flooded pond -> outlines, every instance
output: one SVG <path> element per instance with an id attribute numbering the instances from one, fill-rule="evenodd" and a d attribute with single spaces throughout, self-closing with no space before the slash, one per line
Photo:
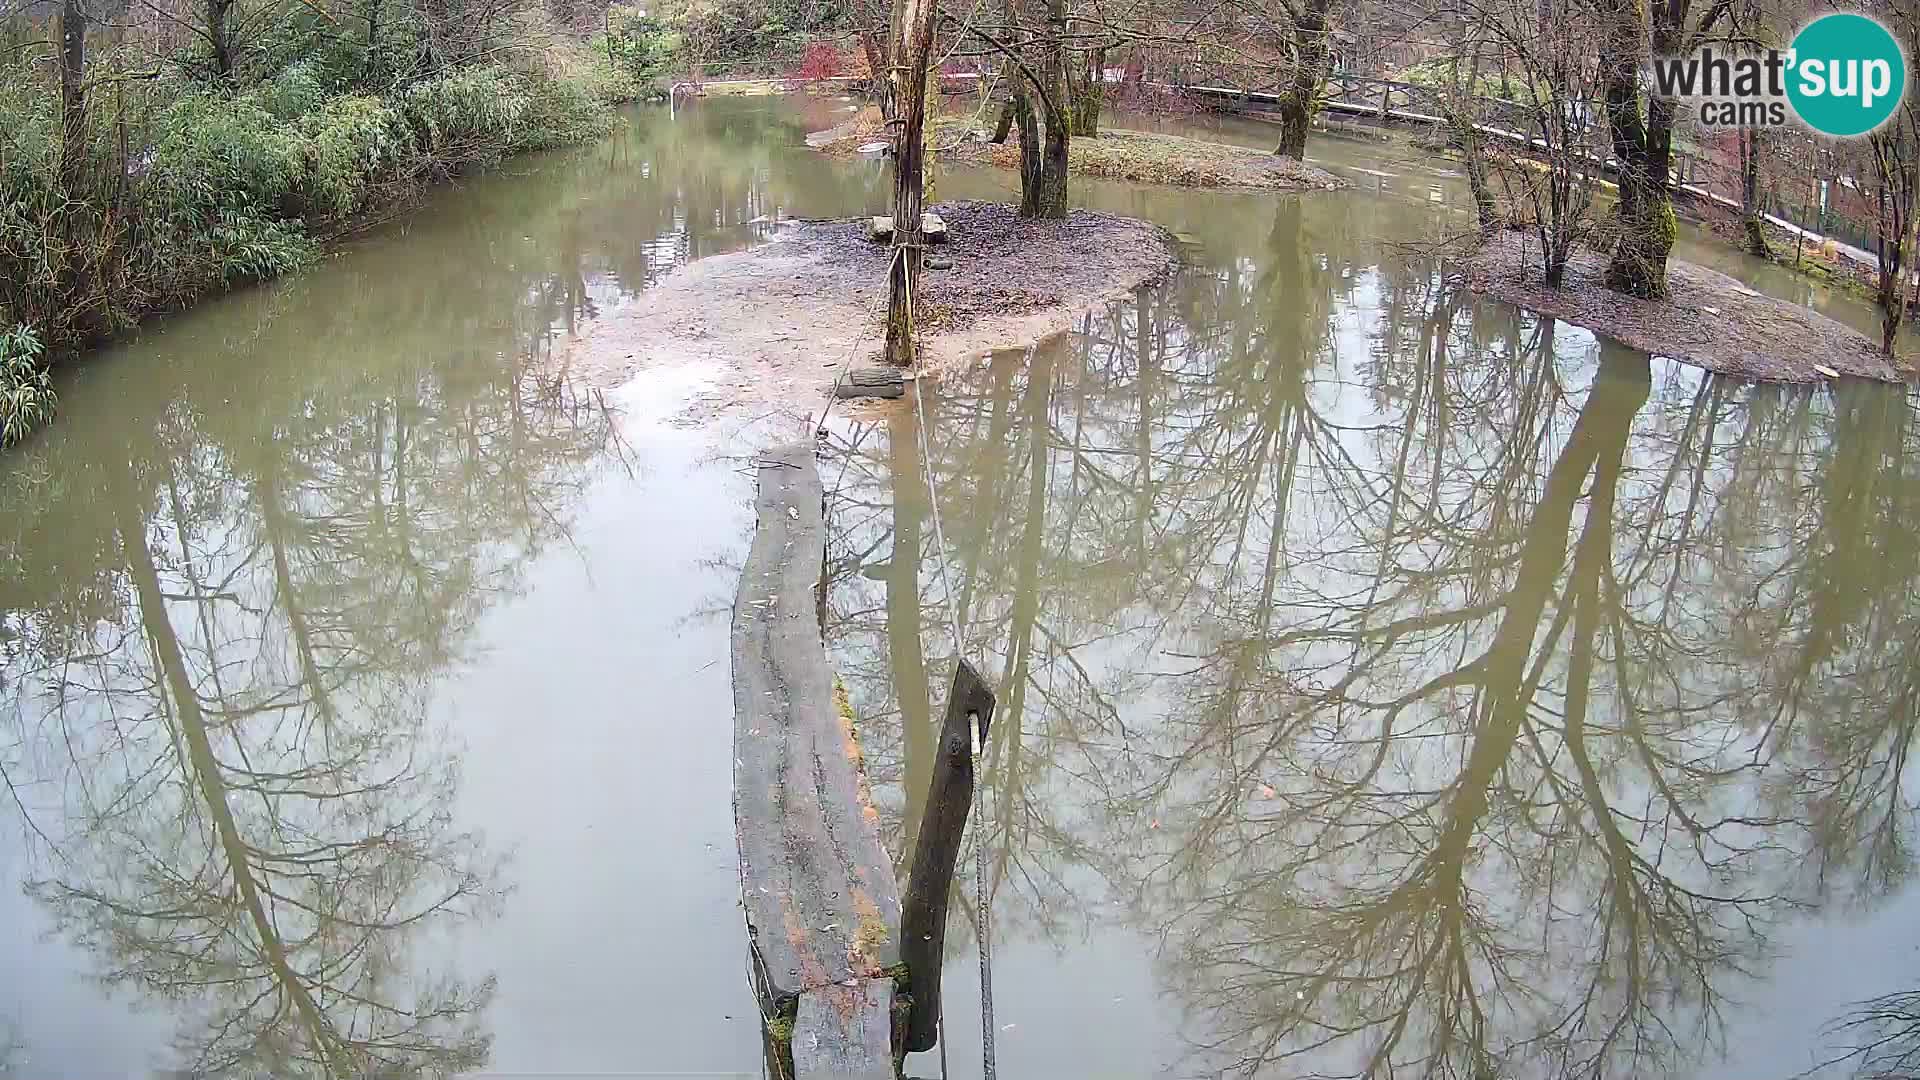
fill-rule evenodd
<path id="1" fill-rule="evenodd" d="M 1314 150 L 1358 188 L 1302 198 L 1085 185 L 1085 203 L 1158 221 L 1190 239 L 1190 266 L 1030 354 L 1008 354 L 936 389 L 927 409 L 834 420 L 829 438 L 829 650 L 857 708 L 889 843 L 907 851 L 950 661 L 949 581 L 966 652 L 1001 688 L 985 794 L 1001 1074 L 1159 1077 L 1347 1074 L 1793 1076 L 1833 1048 L 1821 1029 L 1859 999 L 1912 988 L 1920 902 L 1910 887 L 1920 621 L 1909 611 L 1920 555 L 1912 402 L 1889 388 L 1762 389 L 1716 380 L 1460 292 L 1417 250 L 1468 203 L 1446 163 L 1397 146 L 1323 141 Z M 712 385 L 701 368 L 650 370 L 617 391 L 583 389 L 555 366 L 569 338 L 688 260 L 765 241 L 784 217 L 866 213 L 886 202 L 884 173 L 800 148 L 843 102 L 720 101 L 640 114 L 621 137 L 471 182 L 301 278 L 200 306 L 82 364 L 62 383 L 62 421 L 0 466 L 0 1076 L 624 1073 L 760 1075 L 731 829 L 727 612 L 750 528 L 752 418 L 688 425 L 682 407 Z M 973 930 L 958 912 L 948 939 L 949 1075 L 980 1075 Z M 941 198 L 994 197 L 1012 175 L 949 173 Z M 916 426 L 923 425 L 948 548 L 937 548 Z M 1753 286 L 1792 295 L 1797 283 L 1747 268 Z"/>
<path id="2" fill-rule="evenodd" d="M 834 647 L 861 715 L 887 719 L 871 760 L 899 786 L 901 832 L 913 822 L 953 636 L 914 425 L 924 422 L 965 652 L 1000 680 L 1002 705 L 985 782 L 1001 1069 L 1011 1075 L 1796 1076 L 1836 1047 L 1820 1030 L 1862 997 L 1912 989 L 1920 896 L 1908 885 L 1916 787 L 1904 768 L 1920 721 L 1916 429 L 1902 390 L 1863 385 L 1791 390 L 1736 385 L 1477 298 L 1390 242 L 1417 233 L 1424 208 L 1373 196 L 1218 203 L 1191 266 L 1166 285 L 1086 320 L 1076 335 L 946 383 L 926 418 L 904 414 L 843 436 Z M 977 986 L 969 935 L 948 970 L 957 1046 L 977 1046 Z"/>

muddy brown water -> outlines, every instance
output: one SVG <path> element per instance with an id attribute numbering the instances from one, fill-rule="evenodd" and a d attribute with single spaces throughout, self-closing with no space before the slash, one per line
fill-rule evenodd
<path id="1" fill-rule="evenodd" d="M 931 740 L 930 707 L 953 651 L 915 424 L 925 422 L 967 652 L 1002 688 L 986 794 L 1001 1075 L 1148 1076 L 1377 1074 L 1791 1076 L 1836 1046 L 1821 1029 L 1859 999 L 1913 988 L 1920 906 L 1906 880 L 1914 821 L 1916 490 L 1910 401 L 1890 388 L 1754 389 L 1632 353 L 1449 288 L 1431 263 L 1394 245 L 1436 235 L 1467 203 L 1447 164 L 1401 147 L 1322 141 L 1316 151 L 1357 189 L 1307 198 L 1084 186 L 1087 204 L 1153 219 L 1191 238 L 1192 266 L 1031 355 L 1009 354 L 939 388 L 927 412 L 833 422 L 830 648 L 860 712 L 888 841 L 904 851 Z M 689 428 L 683 406 L 716 388 L 700 366 L 653 370 L 604 395 L 555 377 L 544 362 L 576 332 L 687 260 L 764 241 L 780 218 L 878 210 L 884 175 L 799 148 L 844 102 L 721 101 L 637 114 L 627 134 L 469 183 L 299 279 L 213 301 L 96 356 L 62 380 L 62 420 L 0 466 L 0 1076 L 354 1075 L 372 1072 L 759 1074 L 732 850 L 726 613 L 750 524 L 742 453 L 766 434 L 749 415 Z M 979 1074 L 971 924 L 949 934 L 950 1074 Z M 993 197 L 1011 176 L 944 174 L 941 197 Z M 1721 259 L 1754 287 L 1792 295 L 1798 283 Z M 1872 317 L 1842 297 L 1806 296 L 1849 322 Z M 1258 143 L 1264 129 L 1225 123 L 1215 136 Z"/>

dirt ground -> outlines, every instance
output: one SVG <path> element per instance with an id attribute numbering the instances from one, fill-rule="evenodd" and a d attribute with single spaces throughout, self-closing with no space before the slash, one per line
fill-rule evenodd
<path id="1" fill-rule="evenodd" d="M 867 240 L 867 219 L 797 222 L 784 237 L 756 249 L 702 259 L 680 268 L 600 323 L 558 358 L 565 370 L 599 385 L 617 385 L 643 369 L 677 362 L 712 363 L 721 373 L 717 386 L 694 405 L 695 420 L 739 407 L 797 417 L 821 415 L 835 378 L 846 367 L 878 364 L 883 341 L 889 247 Z M 931 250 L 952 260 L 953 268 L 923 272 L 921 373 L 939 374 L 1003 349 L 1021 348 L 1070 328 L 1084 311 L 1165 275 L 1177 258 L 1170 234 L 1145 222 L 1078 209 L 1062 222 L 1025 221 L 1011 205 L 962 201 L 935 207 L 948 224 L 953 239 Z"/>
<path id="2" fill-rule="evenodd" d="M 1605 254 L 1582 249 L 1570 261 L 1564 288 L 1547 288 L 1539 266 L 1539 247 L 1521 233 L 1507 232 L 1460 260 L 1472 288 L 1518 306 L 1580 326 L 1646 352 L 1676 359 L 1736 378 L 1774 382 L 1810 382 L 1826 378 L 1816 364 L 1843 375 L 1900 383 L 1913 379 L 1910 357 L 1897 366 L 1879 350 L 1878 342 L 1810 309 L 1760 294 L 1728 276 L 1675 258 L 1669 265 L 1670 301 L 1641 301 L 1604 287 Z"/>
<path id="3" fill-rule="evenodd" d="M 1074 137 L 1069 144 L 1069 175 L 1188 187 L 1272 190 L 1334 189 L 1346 186 L 1346 181 L 1328 171 L 1258 150 L 1165 134 L 1107 128 L 1097 137 Z M 971 127 L 971 121 L 948 118 L 937 122 L 929 133 L 929 145 L 940 163 L 1018 169 L 1019 150 L 1016 137 L 999 144 L 988 142 L 988 132 Z M 808 146 L 832 154 L 852 153 L 885 137 L 876 113 L 869 109 L 840 126 L 808 136 Z"/>

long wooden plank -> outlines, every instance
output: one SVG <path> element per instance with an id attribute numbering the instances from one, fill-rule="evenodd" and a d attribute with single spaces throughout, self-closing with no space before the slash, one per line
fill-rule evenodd
<path id="1" fill-rule="evenodd" d="M 792 1044 L 795 1080 L 894 1080 L 891 1044 L 891 1010 L 894 988 L 891 979 L 864 979 L 850 986 L 832 985 L 803 992 L 799 1000 Z"/>
<path id="2" fill-rule="evenodd" d="M 757 531 L 744 568 L 733 614 L 732 649 L 735 714 L 734 803 L 744 902 L 753 954 L 770 1015 L 795 1008 L 804 991 L 889 975 L 899 962 L 900 910 L 897 890 L 867 791 L 851 716 L 838 709 L 818 623 L 818 593 L 825 541 L 823 494 L 810 442 L 765 451 L 758 460 Z"/>

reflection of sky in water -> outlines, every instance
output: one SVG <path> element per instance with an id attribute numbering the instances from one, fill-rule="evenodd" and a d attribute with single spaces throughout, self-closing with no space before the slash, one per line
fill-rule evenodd
<path id="1" fill-rule="evenodd" d="M 480 508 L 505 562 L 478 577 L 505 590 L 466 627 L 451 664 L 419 673 L 425 732 L 446 732 L 459 769 L 445 778 L 454 816 L 418 834 L 408 806 L 345 796 L 355 815 L 328 833 L 299 796 L 279 798 L 281 820 L 309 820 L 303 848 L 401 829 L 432 845 L 456 830 L 478 836 L 485 855 L 452 855 L 462 867 L 506 855 L 497 885 L 509 891 L 498 912 L 465 919 L 438 912 L 376 938 L 421 976 L 497 981 L 498 991 L 482 1012 L 492 1070 L 758 1070 L 757 1017 L 745 979 L 729 806 L 723 797 L 731 772 L 728 714 L 726 615 L 731 575 L 748 527 L 748 481 L 699 434 L 667 423 L 703 377 L 687 370 L 638 382 L 609 398 L 622 432 L 616 456 L 591 463 L 577 492 L 528 518 L 510 503 Z M 49 936 L 48 911 L 15 888 L 5 889 L 7 971 L 34 975 L 8 980 L 0 1009 L 27 1075 L 140 1076 L 166 1062 L 175 1013 L 128 984 L 109 999 L 86 979 L 96 960 Z M 60 806 L 104 805 L 72 790 L 82 773 L 61 768 L 57 749 L 40 769 L 69 790 L 26 779 L 21 796 L 56 846 L 36 844 L 30 867 L 7 830 L 9 880 L 55 880 L 138 903 L 141 895 L 61 833 Z M 213 670 L 195 661 L 204 640 L 231 640 L 220 652 L 229 703 L 260 693 L 287 702 L 299 724 L 313 722 L 308 690 L 272 686 L 286 628 L 268 616 L 261 659 L 247 655 L 253 624 L 206 639 L 196 625 L 198 607 L 226 625 L 245 616 L 175 599 L 166 611 L 209 695 Z M 198 566 L 220 572 L 257 525 L 186 522 Z M 407 701 L 358 698 L 356 678 L 327 674 L 348 732 Z M 303 788 L 334 790 L 319 731 L 285 766 L 318 771 Z M 173 521 L 153 534 L 165 591 L 189 594 L 170 543 Z M 376 773 L 434 766 L 433 746 L 410 739 Z M 84 741 L 96 729 L 86 694 L 75 691 L 61 726 Z M 228 792 L 249 843 L 273 847 L 242 791 Z M 399 973 L 376 984 L 401 1003 L 430 985 Z M 315 977 L 312 992 L 343 1025 L 357 1013 Z M 458 484 L 445 484 L 414 511 L 443 513 L 462 499 Z M 132 684 L 116 710 L 135 731 L 148 708 Z M 301 595 L 310 621 L 329 624 L 335 615 L 320 590 Z M 208 929 L 254 941 L 246 922 L 220 914 L 204 920 Z M 611 671 L 673 672 L 643 692 Z M 242 782 L 238 743 L 221 744 L 227 782 Z M 321 667 L 356 661 L 329 651 L 343 642 L 330 631 L 319 647 Z M 130 828 L 162 829 L 167 823 L 136 808 L 122 811 Z M 275 901 L 275 919 L 295 938 L 300 913 Z M 602 417 L 598 401 L 563 422 L 591 427 Z M 392 902 L 425 910 L 417 891 L 396 885 Z M 293 576 L 300 581 L 312 552 L 295 544 Z M 529 559 L 518 530 L 535 530 L 541 551 Z M 135 633 L 126 663 L 136 663 L 149 641 Z M 165 940 L 153 926 L 127 919 L 148 940 Z M 409 646 L 382 638 L 404 667 Z M 381 898 L 383 887 L 371 879 L 355 891 Z M 297 1045 L 318 1043 L 296 1027 L 287 1034 Z M 265 744 L 254 738 L 245 759 L 257 762 Z M 240 587 L 254 610 L 271 601 Z M 96 785 L 110 774 L 88 766 Z"/>

